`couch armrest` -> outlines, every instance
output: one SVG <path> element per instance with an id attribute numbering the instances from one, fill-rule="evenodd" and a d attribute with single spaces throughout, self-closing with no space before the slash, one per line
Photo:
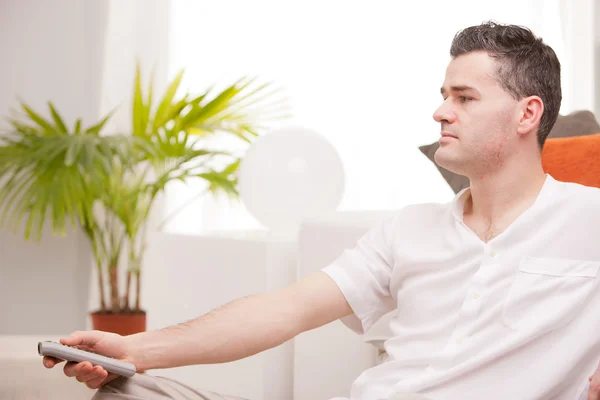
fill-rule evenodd
<path id="1" fill-rule="evenodd" d="M 348 396 L 353 381 L 365 370 L 380 363 L 376 349 L 364 340 L 370 332 L 376 332 L 377 338 L 382 339 L 382 333 L 372 329 L 363 336 L 357 335 L 338 321 L 312 331 L 303 333 L 294 339 L 294 400 L 310 400 L 344 395 Z M 336 259 L 345 249 L 354 247 L 358 239 L 384 218 L 390 217 L 394 211 L 370 211 L 366 212 L 338 212 L 319 218 L 305 221 L 300 228 L 298 244 L 298 275 L 300 279 L 324 268 Z M 314 385 L 315 376 L 328 376 L 327 380 L 322 381 L 319 385 Z M 337 371 L 333 375 L 330 371 Z"/>
<path id="2" fill-rule="evenodd" d="M 92 398 L 93 391 L 75 380 L 64 377 L 62 365 L 49 370 L 42 365 L 42 358 L 37 352 L 37 343 L 46 340 L 58 341 L 60 337 L 53 335 L 44 336 L 40 335 L 0 335 L 0 397 L 10 399 L 52 400 Z"/>

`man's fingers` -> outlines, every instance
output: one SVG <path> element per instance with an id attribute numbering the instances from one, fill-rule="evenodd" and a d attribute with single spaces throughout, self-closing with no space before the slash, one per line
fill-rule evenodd
<path id="1" fill-rule="evenodd" d="M 74 377 L 83 375 L 88 373 L 92 370 L 92 366 L 90 362 L 85 361 L 79 363 L 71 362 L 67 362 L 64 368 L 64 372 L 66 376 L 70 377 Z"/>
<path id="2" fill-rule="evenodd" d="M 91 389 L 97 389 L 101 387 L 103 383 L 107 378 L 108 374 L 104 369 L 103 373 L 97 377 L 90 380 L 86 382 L 86 386 Z"/>
<path id="3" fill-rule="evenodd" d="M 44 356 L 43 359 L 43 363 L 46 368 L 52 368 L 56 365 L 64 361 L 65 360 L 58 359 L 54 357 L 48 356 Z"/>
<path id="4" fill-rule="evenodd" d="M 92 347 L 103 337 L 103 333 L 100 331 L 75 331 L 67 337 L 60 339 L 60 343 L 69 346 L 87 346 Z"/>
<path id="5" fill-rule="evenodd" d="M 83 372 L 83 374 L 76 377 L 76 379 L 80 382 L 86 383 L 91 380 L 103 375 L 103 373 L 104 369 L 100 366 L 96 366 L 89 369 L 90 373 Z"/>

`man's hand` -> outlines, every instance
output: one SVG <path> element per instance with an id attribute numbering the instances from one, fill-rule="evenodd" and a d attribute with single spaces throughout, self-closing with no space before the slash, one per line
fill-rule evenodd
<path id="1" fill-rule="evenodd" d="M 600 400 L 600 363 L 595 373 L 591 376 L 589 377 L 590 385 L 587 400 Z"/>
<path id="2" fill-rule="evenodd" d="M 114 358 L 127 362 L 135 364 L 130 355 L 126 338 L 117 334 L 99 331 L 76 331 L 66 338 L 61 338 L 60 343 Z M 91 389 L 96 389 L 111 381 L 118 377 L 118 375 L 110 373 L 100 366 L 94 366 L 88 361 L 76 363 L 74 362 L 67 362 L 64 368 L 65 375 L 69 377 L 74 377 L 80 382 L 84 383 Z M 60 360 L 53 357 L 45 356 L 42 363 L 48 368 L 52 368 L 64 360 Z"/>

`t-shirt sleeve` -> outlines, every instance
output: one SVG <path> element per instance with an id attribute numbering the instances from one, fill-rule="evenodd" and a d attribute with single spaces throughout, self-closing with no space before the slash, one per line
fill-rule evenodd
<path id="1" fill-rule="evenodd" d="M 352 309 L 354 313 L 341 319 L 344 324 L 358 334 L 363 334 L 384 314 L 394 309 L 396 305 L 390 293 L 390 282 L 394 263 L 393 256 L 392 240 L 395 218 L 390 218 L 381 222 L 361 237 L 353 248 L 347 249 L 331 264 L 322 269 L 339 287 Z"/>

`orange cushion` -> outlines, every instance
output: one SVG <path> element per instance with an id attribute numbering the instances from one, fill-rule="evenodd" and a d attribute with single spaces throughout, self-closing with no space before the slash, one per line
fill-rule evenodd
<path id="1" fill-rule="evenodd" d="M 556 138 L 548 138 L 544 145 L 542 153 L 542 163 L 544 171 L 549 174 L 558 181 L 573 182 L 588 186 L 596 187 L 600 187 L 600 133 L 591 135 Z"/>

